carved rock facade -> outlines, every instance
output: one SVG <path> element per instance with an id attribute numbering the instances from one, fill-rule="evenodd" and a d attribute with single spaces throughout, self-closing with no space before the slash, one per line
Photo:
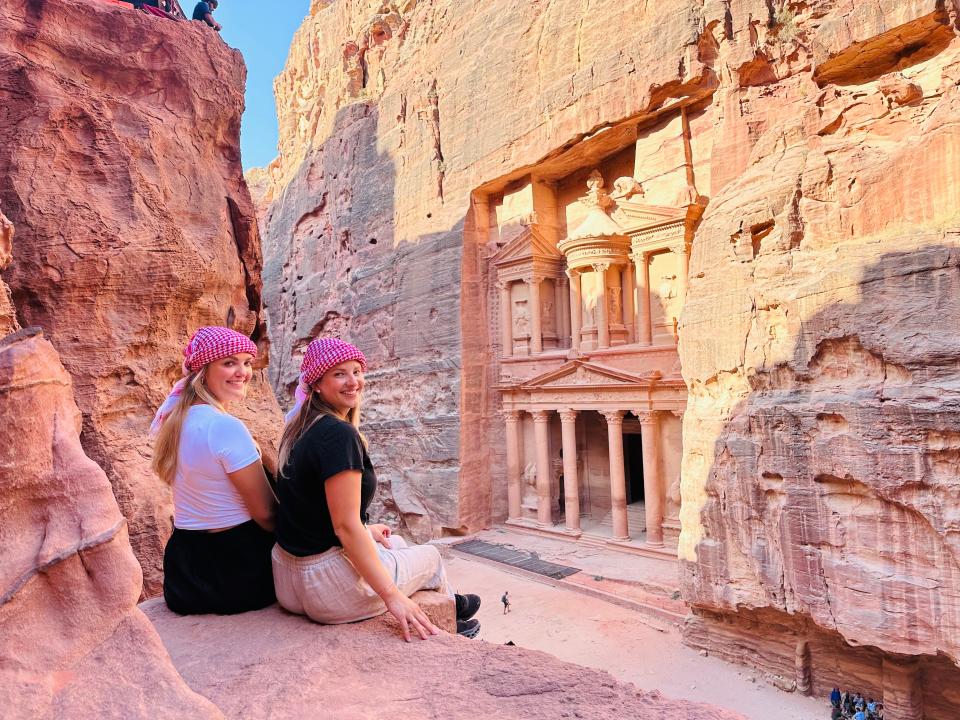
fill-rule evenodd
<path id="1" fill-rule="evenodd" d="M 763 667 L 783 685 L 820 691 L 845 677 L 887 701 L 888 717 L 954 717 L 960 698 L 937 690 L 956 684 L 958 584 L 954 549 L 958 421 L 956 401 L 956 215 L 960 55 L 956 2 L 722 1 L 523 3 L 463 6 L 446 0 L 389 3 L 315 3 L 278 82 L 282 150 L 263 189 L 268 318 L 280 356 L 271 376 L 279 391 L 290 390 L 303 346 L 316 333 L 343 334 L 371 355 L 367 425 L 387 489 L 380 502 L 423 536 L 455 532 L 510 518 L 562 533 L 575 530 L 560 508 L 559 476 L 577 474 L 581 509 L 617 445 L 609 423 L 583 414 L 606 411 L 614 421 L 652 410 L 680 426 L 657 457 L 682 454 L 682 472 L 659 489 L 677 508 L 684 594 L 695 610 L 687 639 L 718 652 L 737 643 L 736 659 Z M 665 208 L 682 218 L 684 244 L 661 247 L 650 208 Z M 657 397 L 652 372 L 686 381 L 675 398 Z M 588 207 L 577 198 L 598 196 L 610 193 L 582 235 Z M 598 389 L 589 406 L 572 403 L 585 378 Z M 652 242 L 646 273 L 635 243 Z M 610 476 L 609 512 L 621 506 Z"/>
<path id="2" fill-rule="evenodd" d="M 180 372 L 183 346 L 197 326 L 226 323 L 258 340 L 264 365 L 269 351 L 261 312 L 260 249 L 254 210 L 242 176 L 237 147 L 245 70 L 240 55 L 196 23 L 172 22 L 109 4 L 11 0 L 0 14 L 0 85 L 8 90 L 0 132 L 0 206 L 17 227 L 16 252 L 4 275 L 22 324 L 42 326 L 72 377 L 82 415 L 84 451 L 105 469 L 130 528 L 131 543 L 144 571 L 144 593 L 149 596 L 160 592 L 162 549 L 171 529 L 170 491 L 150 472 L 148 428 L 153 413 Z M 270 452 L 281 425 L 279 409 L 269 387 L 259 378 L 243 415 L 266 451 Z"/>

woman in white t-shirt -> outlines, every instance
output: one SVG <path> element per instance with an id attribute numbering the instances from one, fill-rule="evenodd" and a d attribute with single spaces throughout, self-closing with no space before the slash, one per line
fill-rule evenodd
<path id="1" fill-rule="evenodd" d="M 174 530 L 164 552 L 164 598 L 172 611 L 182 614 L 216 613 L 229 614 L 262 608 L 275 602 L 271 563 L 275 502 L 264 472 L 259 450 L 244 424 L 225 410 L 230 403 L 244 400 L 257 348 L 249 338 L 226 327 L 200 327 L 184 350 L 184 376 L 158 411 L 152 429 L 157 434 L 152 465 L 159 476 L 172 485 L 175 511 Z"/>

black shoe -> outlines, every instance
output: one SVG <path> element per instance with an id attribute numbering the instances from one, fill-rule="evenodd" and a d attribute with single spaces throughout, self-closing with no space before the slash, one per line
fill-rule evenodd
<path id="1" fill-rule="evenodd" d="M 480 624 L 478 620 L 475 619 L 465 620 L 466 621 L 457 620 L 457 634 L 469 638 L 474 638 L 479 634 L 480 628 Z"/>
<path id="2" fill-rule="evenodd" d="M 456 610 L 456 617 L 458 621 L 468 620 L 474 616 L 480 607 L 481 602 L 481 598 L 474 594 L 467 594 L 465 595 L 455 594 Z"/>

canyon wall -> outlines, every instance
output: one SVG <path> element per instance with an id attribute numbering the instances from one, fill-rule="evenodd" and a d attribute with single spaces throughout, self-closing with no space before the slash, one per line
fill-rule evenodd
<path id="1" fill-rule="evenodd" d="M 685 597 L 694 609 L 688 641 L 766 669 L 790 687 L 818 691 L 848 676 L 888 700 L 888 717 L 953 717 L 960 698 L 938 690 L 956 683 L 958 611 L 956 481 L 959 452 L 957 316 L 958 60 L 955 1 L 717 0 L 625 4 L 549 2 L 465 6 L 444 0 L 393 2 L 314 2 L 277 84 L 281 155 L 259 179 L 270 333 L 277 347 L 270 377 L 279 393 L 290 393 L 302 350 L 315 334 L 337 333 L 358 343 L 372 359 L 365 416 L 381 478 L 381 507 L 422 537 L 474 528 L 505 516 L 504 442 L 491 359 L 492 280 L 487 271 L 489 227 L 498 221 L 485 198 L 517 198 L 538 178 L 548 183 L 602 166 L 631 166 L 650 203 L 707 206 L 693 232 L 687 293 L 678 328 L 682 372 L 689 392 L 684 420 L 679 552 Z M 514 214 L 517 225 L 534 222 L 526 205 Z"/>
<path id="2" fill-rule="evenodd" d="M 955 201 L 960 188 L 960 54 L 953 8 L 933 2 L 872 4 L 790 3 L 769 22 L 751 25 L 734 13 L 718 49 L 731 79 L 715 96 L 715 147 L 724 148 L 721 184 L 715 170 L 710 202 L 692 248 L 690 290 L 680 326 L 680 354 L 689 392 L 684 436 L 682 533 L 680 547 L 685 596 L 696 610 L 687 634 L 693 642 L 729 655 L 750 646 L 758 663 L 780 665 L 774 672 L 820 692 L 849 676 L 887 701 L 888 717 L 956 717 L 960 696 L 949 689 L 960 657 L 960 563 L 957 473 L 960 456 L 960 298 L 960 229 Z"/>
<path id="3" fill-rule="evenodd" d="M 223 323 L 250 335 L 260 346 L 259 368 L 247 407 L 238 410 L 266 451 L 271 453 L 281 424 L 278 406 L 265 379 L 268 345 L 261 309 L 260 248 L 254 209 L 242 176 L 238 147 L 245 69 L 240 54 L 198 23 L 173 22 L 101 3 L 10 0 L 0 13 L 0 85 L 3 89 L 3 121 L 0 125 L 0 205 L 16 227 L 16 250 L 5 276 L 21 323 L 42 327 L 70 373 L 83 419 L 81 438 L 85 452 L 105 470 L 129 526 L 131 544 L 143 568 L 145 596 L 160 591 L 163 547 L 171 528 L 172 507 L 169 490 L 151 473 L 148 431 L 151 416 L 181 372 L 182 349 L 197 326 Z"/>

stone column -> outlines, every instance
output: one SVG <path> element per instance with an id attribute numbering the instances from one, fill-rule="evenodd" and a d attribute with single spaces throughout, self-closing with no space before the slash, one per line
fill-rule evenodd
<path id="1" fill-rule="evenodd" d="M 622 426 L 624 411 L 618 410 L 602 412 L 607 422 L 611 489 L 611 504 L 613 531 L 613 539 L 622 541 L 629 540 L 629 534 L 626 504 L 626 489 L 624 469 Z"/>
<path id="2" fill-rule="evenodd" d="M 565 278 L 554 278 L 555 298 L 556 333 L 558 338 L 558 348 L 566 347 L 570 332 L 569 328 L 570 316 L 567 307 L 567 303 L 569 299 L 569 294 L 564 285 Z"/>
<path id="3" fill-rule="evenodd" d="M 508 519 L 515 520 L 521 518 L 522 486 L 520 452 L 520 411 L 514 410 L 503 410 L 502 414 L 506 427 L 506 454 L 508 493 Z"/>
<path id="4" fill-rule="evenodd" d="M 541 278 L 535 276 L 524 281 L 528 283 L 529 291 L 529 299 L 528 303 L 530 312 L 531 341 L 531 354 L 537 354 L 542 352 L 542 327 L 540 289 Z"/>
<path id="5" fill-rule="evenodd" d="M 498 285 L 500 293 L 501 334 L 502 352 L 502 357 L 507 358 L 512 357 L 513 353 L 513 330 L 512 307 L 510 288 L 510 283 L 502 280 Z"/>
<path id="6" fill-rule="evenodd" d="M 567 270 L 566 272 L 569 279 L 570 295 L 571 349 L 578 353 L 581 345 L 582 315 L 581 278 L 580 274 L 574 270 Z"/>
<path id="7" fill-rule="evenodd" d="M 652 336 L 651 313 L 649 279 L 649 258 L 646 252 L 638 252 L 634 256 L 636 284 L 638 300 L 636 336 L 640 345 L 648 346 L 652 344 Z"/>
<path id="8" fill-rule="evenodd" d="M 658 442 L 658 415 L 656 411 L 642 410 L 633 410 L 634 414 L 638 417 L 641 425 L 642 458 L 644 479 L 645 511 L 647 530 L 647 544 L 656 547 L 663 547 L 663 490 L 659 472 Z"/>
<path id="9" fill-rule="evenodd" d="M 626 341 L 633 344 L 636 340 L 635 335 L 635 319 L 634 296 L 635 292 L 634 283 L 634 273 L 631 268 L 629 262 L 622 267 L 623 309 L 623 322 L 626 327 L 628 336 Z"/>
<path id="10" fill-rule="evenodd" d="M 548 526 L 552 524 L 550 480 L 549 435 L 548 431 L 549 411 L 537 410 L 531 412 L 534 422 L 536 469 L 537 506 L 538 524 L 542 526 Z"/>
<path id="11" fill-rule="evenodd" d="M 571 531 L 579 531 L 580 527 L 579 490 L 579 481 L 577 470 L 576 421 L 577 411 L 570 409 L 559 410 L 561 422 L 564 478 L 564 499 L 565 521 L 566 528 Z"/>
<path id="12" fill-rule="evenodd" d="M 598 342 L 598 348 L 610 348 L 609 319 L 607 289 L 607 282 L 606 273 L 609 267 L 609 263 L 597 263 L 592 266 L 594 271 L 598 274 L 600 287 L 599 292 L 597 320 Z"/>

